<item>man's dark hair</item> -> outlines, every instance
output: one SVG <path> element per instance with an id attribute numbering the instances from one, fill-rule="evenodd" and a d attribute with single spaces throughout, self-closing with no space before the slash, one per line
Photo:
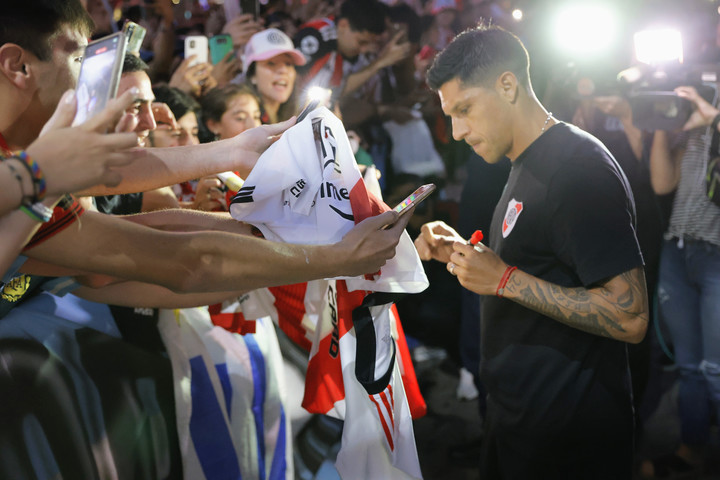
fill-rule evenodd
<path id="1" fill-rule="evenodd" d="M 9 43 L 14 43 L 32 53 L 42 61 L 48 61 L 51 56 L 51 40 L 66 26 L 81 33 L 84 37 L 89 37 L 94 27 L 94 23 L 87 12 L 78 0 L 4 0 L 0 9 L 0 46 Z"/>
<path id="2" fill-rule="evenodd" d="M 130 53 L 126 53 L 124 58 L 122 70 L 122 74 L 129 73 L 139 72 L 143 72 L 147 73 L 149 71 L 149 67 L 143 60 L 136 56 Z"/>
<path id="3" fill-rule="evenodd" d="M 435 59 L 427 74 L 427 83 L 433 90 L 437 90 L 444 84 L 454 79 L 458 79 L 463 86 L 472 85 L 479 85 L 488 86 L 495 81 L 500 74 L 506 71 L 510 71 L 517 77 L 519 84 L 528 89 L 530 88 L 528 52 L 518 37 L 501 27 L 481 25 L 467 30 L 457 36 Z"/>
<path id="4" fill-rule="evenodd" d="M 188 112 L 192 112 L 198 114 L 200 110 L 200 105 L 192 96 L 177 88 L 166 85 L 153 86 L 153 91 L 155 95 L 155 100 L 167 104 L 177 120 L 185 116 Z"/>
<path id="5" fill-rule="evenodd" d="M 341 6 L 338 20 L 343 18 L 347 19 L 352 30 L 356 32 L 366 31 L 376 34 L 380 34 L 384 32 L 386 27 L 385 19 L 387 14 L 386 6 L 378 0 L 346 0 Z"/>

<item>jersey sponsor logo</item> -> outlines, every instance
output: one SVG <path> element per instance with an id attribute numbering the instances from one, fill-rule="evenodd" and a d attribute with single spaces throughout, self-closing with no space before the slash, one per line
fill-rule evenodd
<path id="1" fill-rule="evenodd" d="M 502 226 L 502 234 L 503 238 L 507 238 L 513 229 L 516 223 L 519 216 L 523 209 L 523 205 L 522 202 L 519 202 L 514 199 L 511 199 L 508 205 Z"/>
<path id="2" fill-rule="evenodd" d="M 320 46 L 320 42 L 315 36 L 309 35 L 301 39 L 300 45 L 300 49 L 306 56 L 311 56 L 318 52 Z"/>
<path id="3" fill-rule="evenodd" d="M 347 188 L 342 187 L 338 189 L 334 183 L 328 181 L 321 184 L 320 189 L 320 198 L 333 198 L 338 201 L 345 200 L 349 200 L 350 195 Z"/>
<path id="4" fill-rule="evenodd" d="M 233 199 L 231 203 L 249 203 L 254 201 L 252 195 L 256 187 L 254 186 L 243 186 L 238 192 L 236 196 Z"/>
<path id="5" fill-rule="evenodd" d="M 353 221 L 354 223 L 354 215 L 343 212 L 337 208 L 332 205 L 329 205 L 330 209 L 332 210 L 340 216 L 345 219 L 349 221 Z"/>
<path id="6" fill-rule="evenodd" d="M 306 181 L 303 179 L 301 179 L 297 181 L 293 187 L 291 187 L 290 192 L 295 198 L 298 198 L 302 192 L 306 185 Z"/>

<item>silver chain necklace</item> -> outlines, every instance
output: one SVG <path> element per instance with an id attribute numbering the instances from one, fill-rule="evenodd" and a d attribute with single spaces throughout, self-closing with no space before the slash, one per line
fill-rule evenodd
<path id="1" fill-rule="evenodd" d="M 548 114 L 543 126 L 541 130 L 541 134 L 543 133 L 548 125 L 548 124 L 552 117 L 552 112 L 548 112 Z"/>

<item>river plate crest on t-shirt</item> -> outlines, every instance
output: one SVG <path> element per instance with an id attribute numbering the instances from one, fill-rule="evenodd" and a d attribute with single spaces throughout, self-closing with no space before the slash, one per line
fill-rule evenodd
<path id="1" fill-rule="evenodd" d="M 502 234 L 503 238 L 507 238 L 513 229 L 523 209 L 523 205 L 522 202 L 519 202 L 514 199 L 511 199 L 508 205 L 502 226 Z"/>

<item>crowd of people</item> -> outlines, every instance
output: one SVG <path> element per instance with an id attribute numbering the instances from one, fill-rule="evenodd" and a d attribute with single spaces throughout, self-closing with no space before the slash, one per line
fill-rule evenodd
<path id="1" fill-rule="evenodd" d="M 679 131 L 645 131 L 634 125 L 631 104 L 621 95 L 579 95 L 549 88 L 540 99 L 535 93 L 521 25 L 512 20 L 509 2 L 478 0 L 271 0 L 246 13 L 212 1 L 11 0 L 0 12 L 0 272 L 0 395 L 0 477 L 135 478 L 294 478 L 293 445 L 277 328 L 309 356 L 311 375 L 317 375 L 318 348 L 354 353 L 333 388 L 315 379 L 306 383 L 304 407 L 344 418 L 349 432 L 363 417 L 352 394 L 348 364 L 378 412 L 385 401 L 390 419 L 378 418 L 380 450 L 363 445 L 363 453 L 384 456 L 386 468 L 341 451 L 337 469 L 351 479 L 372 473 L 398 478 L 422 477 L 408 421 L 426 412 L 407 348 L 417 344 L 444 348 L 460 372 L 467 398 L 478 396 L 483 425 L 477 457 L 481 478 L 650 478 L 702 472 L 713 429 L 720 417 L 720 200 L 709 197 L 710 159 L 719 156 L 720 109 L 691 86 L 679 85 L 674 93 L 692 104 L 692 114 Z M 321 175 L 320 194 L 352 204 L 350 223 L 340 235 L 271 237 L 267 230 L 239 220 L 240 207 L 258 198 L 259 186 L 242 183 L 261 170 L 267 152 L 297 160 L 287 140 L 304 105 L 319 98 L 312 162 L 331 159 L 337 174 Z M 116 97 L 97 115 L 75 126 L 77 80 L 87 43 L 122 29 L 127 20 L 147 29 L 139 50 L 125 54 Z M 659 402 L 657 371 L 672 361 L 678 370 L 680 445 L 659 459 L 637 454 L 645 422 Z M 356 295 L 343 279 L 397 270 L 397 257 L 404 257 L 405 276 L 377 295 Z M 191 36 L 226 37 L 234 47 L 221 59 L 185 57 L 184 39 Z M 401 218 L 380 202 L 393 206 L 421 184 L 436 182 L 439 192 Z M 352 153 L 368 189 L 336 188 L 346 149 Z M 282 192 L 282 208 L 309 210 L 286 195 L 306 189 L 305 180 Z M 279 214 L 287 229 L 306 221 Z M 373 320 L 369 336 L 360 311 Z M 343 336 L 354 327 L 357 346 Z M 342 440 L 355 448 L 363 437 Z"/>

